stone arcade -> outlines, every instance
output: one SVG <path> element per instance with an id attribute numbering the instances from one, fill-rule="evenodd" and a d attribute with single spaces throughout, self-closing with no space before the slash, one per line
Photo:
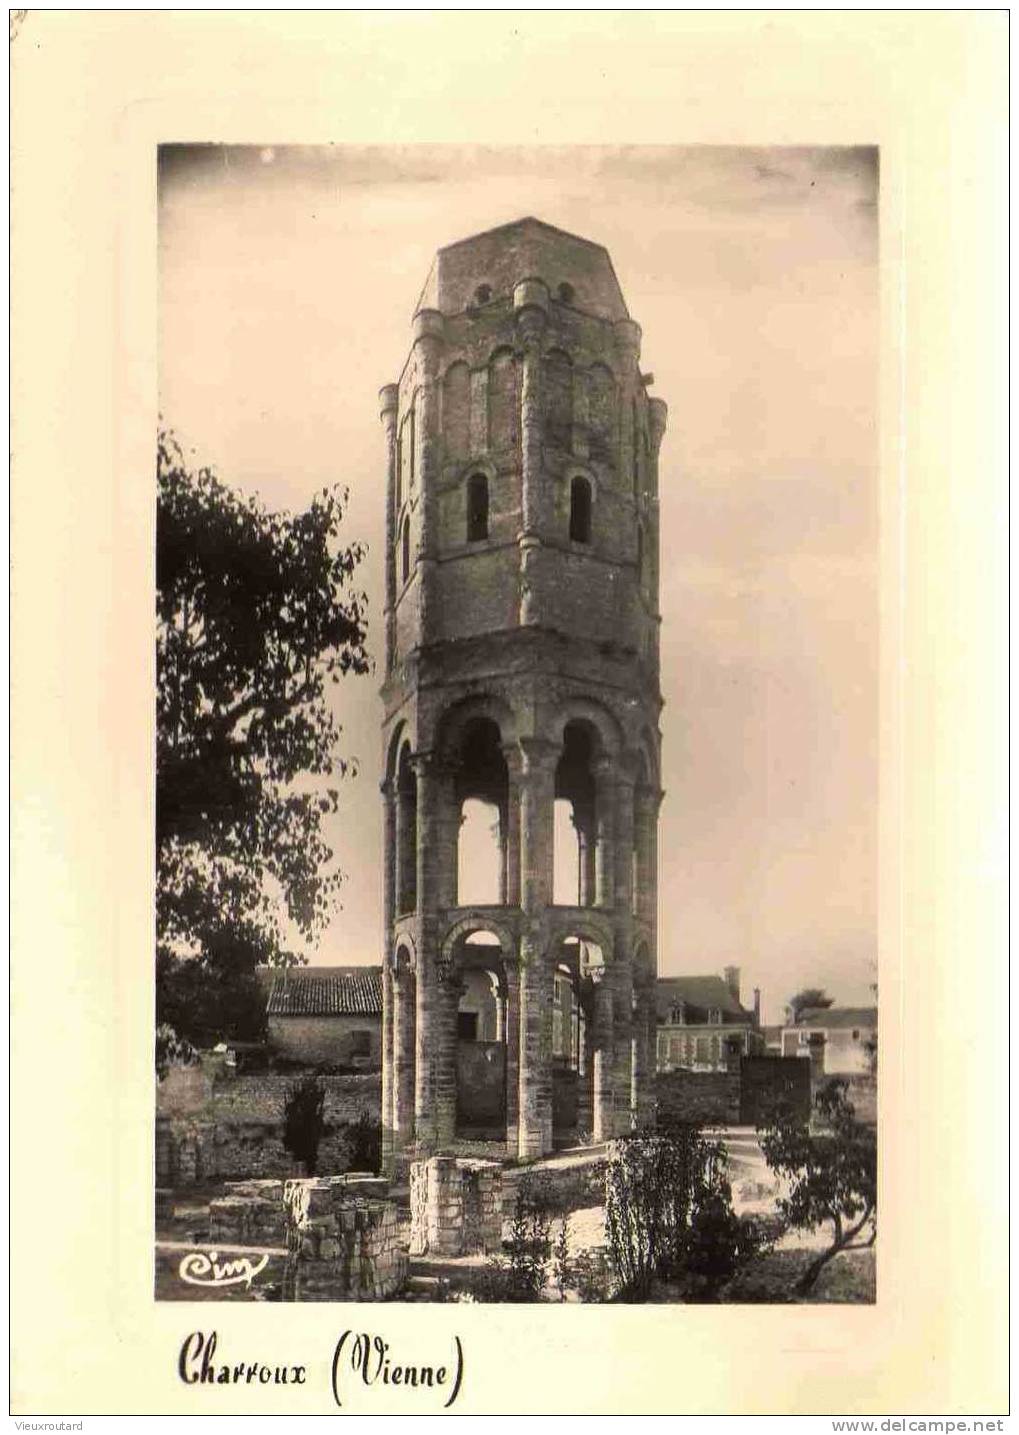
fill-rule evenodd
<path id="1" fill-rule="evenodd" d="M 653 1065 L 659 767 L 658 456 L 667 405 L 646 393 L 652 378 L 639 370 L 641 330 L 629 315 L 606 249 L 532 219 L 524 219 L 441 249 L 414 314 L 411 349 L 399 381 L 380 391 L 386 447 L 386 662 L 383 729 L 385 818 L 383 1018 L 383 1134 L 385 1159 L 450 1150 L 461 1140 L 483 1139 L 511 1157 L 532 1158 L 573 1142 L 622 1135 L 647 1109 Z M 466 898 L 464 871 L 482 828 L 465 822 L 468 806 L 495 830 L 493 888 L 481 902 Z M 571 886 L 567 905 L 558 890 L 568 862 Z"/>

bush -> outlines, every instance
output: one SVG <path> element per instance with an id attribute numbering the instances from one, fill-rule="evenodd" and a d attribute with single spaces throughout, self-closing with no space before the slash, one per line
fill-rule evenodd
<path id="1" fill-rule="evenodd" d="M 789 1109 L 780 1110 L 759 1132 L 761 1147 L 770 1168 L 789 1182 L 789 1194 L 778 1201 L 780 1213 L 790 1226 L 812 1229 L 831 1223 L 831 1245 L 809 1264 L 795 1287 L 800 1295 L 811 1292 L 823 1268 L 841 1251 L 871 1246 L 876 1238 L 877 1188 L 876 1133 L 872 1127 L 856 1119 L 855 1109 L 847 1096 L 847 1082 L 833 1077 L 815 1096 L 816 1131 Z M 869 1233 L 862 1242 L 855 1241 L 869 1226 Z"/>
<path id="2" fill-rule="evenodd" d="M 325 1090 L 319 1078 L 312 1073 L 290 1086 L 285 1097 L 283 1142 L 285 1147 L 294 1157 L 302 1162 L 307 1176 L 316 1175 L 318 1150 L 324 1127 Z"/>
<path id="3" fill-rule="evenodd" d="M 349 1162 L 347 1170 L 377 1172 L 381 1164 L 381 1122 L 366 1110 L 362 1110 L 354 1121 L 349 1124 L 345 1133 L 349 1146 Z"/>
<path id="4" fill-rule="evenodd" d="M 632 1137 L 622 1142 L 608 1165 L 606 1188 L 606 1224 L 611 1262 L 615 1272 L 619 1298 L 634 1301 L 646 1299 L 655 1277 L 663 1276 L 678 1280 L 687 1299 L 712 1300 L 734 1273 L 761 1250 L 766 1241 L 762 1230 L 735 1214 L 726 1170 L 727 1160 L 722 1144 L 706 1140 L 695 1125 L 677 1126 L 667 1135 Z"/>
<path id="5" fill-rule="evenodd" d="M 197 1050 L 187 1038 L 180 1036 L 172 1026 L 164 1023 L 157 1027 L 155 1039 L 155 1062 L 158 1081 L 162 1081 L 172 1066 L 192 1066 L 199 1062 L 199 1054 Z"/>

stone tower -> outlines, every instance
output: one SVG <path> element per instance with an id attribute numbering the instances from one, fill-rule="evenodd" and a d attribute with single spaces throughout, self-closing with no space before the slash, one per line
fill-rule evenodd
<path id="1" fill-rule="evenodd" d="M 639 370 L 641 329 L 630 317 L 606 249 L 529 217 L 440 249 L 414 315 L 410 351 L 399 381 L 380 390 L 386 449 L 386 672 L 384 686 L 384 911 L 383 1124 L 385 1155 L 442 1151 L 460 1139 L 487 1140 L 512 1156 L 532 1157 L 573 1141 L 621 1135 L 646 1114 L 653 1059 L 659 784 L 658 456 L 667 405 L 646 393 L 652 378 Z M 482 829 L 463 820 L 470 806 L 489 815 L 494 881 L 480 902 L 462 890 Z"/>

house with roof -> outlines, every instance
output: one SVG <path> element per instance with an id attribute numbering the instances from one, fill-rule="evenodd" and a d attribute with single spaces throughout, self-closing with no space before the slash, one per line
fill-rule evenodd
<path id="1" fill-rule="evenodd" d="M 809 1056 L 812 1042 L 823 1047 L 823 1074 L 845 1076 L 868 1075 L 872 1069 L 871 1054 L 877 1035 L 877 1008 L 834 1007 L 828 1008 L 807 1008 L 800 1012 L 795 1023 L 785 1025 L 782 1030 L 781 1055 L 786 1056 Z"/>
<path id="2" fill-rule="evenodd" d="M 287 968 L 260 968 L 258 975 L 267 994 L 268 1043 L 277 1054 L 298 1061 L 364 1071 L 378 1070 L 381 1066 L 382 987 L 380 966 L 304 966 Z"/>
<path id="3" fill-rule="evenodd" d="M 738 1057 L 763 1054 L 764 1040 L 760 1027 L 760 991 L 755 988 L 753 1009 L 748 1010 L 741 1003 L 740 968 L 730 965 L 722 975 L 659 978 L 656 985 L 657 1021 L 656 1050 L 656 1071 L 663 1072 L 677 1069 L 700 1070 L 724 1070 Z"/>

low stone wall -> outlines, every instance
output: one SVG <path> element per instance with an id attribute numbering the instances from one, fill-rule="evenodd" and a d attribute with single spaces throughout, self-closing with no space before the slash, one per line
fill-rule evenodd
<path id="1" fill-rule="evenodd" d="M 216 1179 L 279 1179 L 304 1175 L 301 1164 L 283 1145 L 283 1120 L 223 1120 L 215 1122 L 183 1117 L 157 1117 L 155 1148 L 156 1185 L 181 1188 Z M 350 1163 L 351 1147 L 347 1126 L 327 1127 L 320 1142 L 317 1165 L 323 1173 L 343 1172 Z"/>
<path id="2" fill-rule="evenodd" d="M 439 1156 L 412 1163 L 410 1170 L 410 1193 L 411 1215 L 410 1253 L 416 1257 L 430 1253 L 446 1256 L 499 1252 L 502 1242 L 502 1169 L 498 1162 Z"/>
<path id="3" fill-rule="evenodd" d="M 340 1177 L 230 1183 L 224 1196 L 209 1203 L 210 1241 L 228 1244 L 287 1248 L 287 1264 L 283 1282 L 283 1299 L 294 1301 L 367 1301 L 387 1298 L 399 1291 L 407 1279 L 407 1254 L 400 1244 L 396 1203 L 387 1198 L 387 1182 L 369 1173 L 349 1173 Z"/>
<path id="4" fill-rule="evenodd" d="M 348 1181 L 343 1178 L 293 1180 L 285 1183 L 283 1195 L 288 1259 L 283 1293 L 286 1300 L 308 1302 L 381 1300 L 395 1295 L 407 1281 L 408 1256 L 399 1243 L 396 1204 L 380 1195 L 365 1194 L 367 1182 L 375 1189 L 386 1184 L 377 1178 L 361 1177 Z"/>
<path id="5" fill-rule="evenodd" d="M 191 1115 L 209 1121 L 261 1121 L 282 1122 L 287 1091 L 301 1075 L 301 1071 L 257 1073 L 237 1075 L 210 1061 L 203 1061 L 202 1067 L 174 1069 L 157 1085 L 156 1102 L 157 1115 Z M 325 1093 L 324 1117 L 327 1123 L 338 1126 L 355 1120 L 363 1113 L 378 1119 L 381 1109 L 381 1076 L 378 1072 L 364 1075 L 320 1076 Z"/>
<path id="6" fill-rule="evenodd" d="M 734 1125 L 739 1123 L 741 1082 L 738 1070 L 703 1072 L 675 1070 L 658 1074 L 655 1080 L 656 1122 L 658 1129 L 667 1132 L 670 1125 L 679 1122 L 718 1125 Z"/>

